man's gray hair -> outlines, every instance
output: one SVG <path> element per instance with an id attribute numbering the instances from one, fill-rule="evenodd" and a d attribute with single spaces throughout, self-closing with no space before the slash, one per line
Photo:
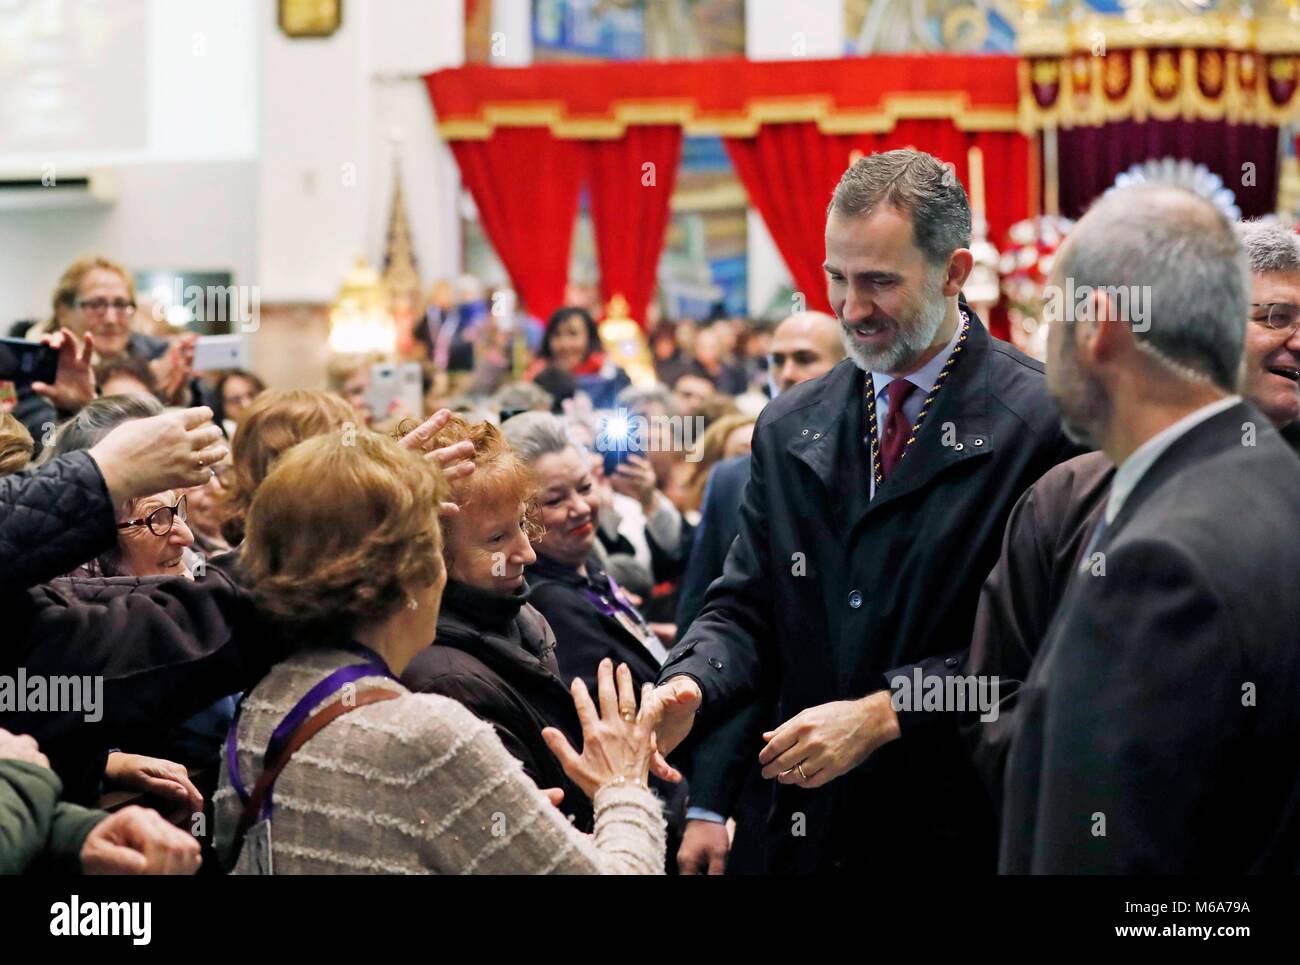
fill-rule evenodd
<path id="1" fill-rule="evenodd" d="M 672 398 L 668 389 L 656 383 L 655 387 L 645 388 L 630 386 L 617 393 L 616 402 L 617 407 L 633 411 L 639 411 L 649 404 L 658 403 L 671 410 L 672 406 Z"/>
<path id="2" fill-rule="evenodd" d="M 532 411 L 511 417 L 502 424 L 501 429 L 507 442 L 525 463 L 531 465 L 544 456 L 559 453 L 571 447 L 582 451 L 584 447 L 570 437 L 562 420 L 551 413 Z"/>
<path id="3" fill-rule="evenodd" d="M 1300 241 L 1294 231 L 1277 221 L 1245 221 L 1236 223 L 1237 234 L 1245 249 L 1251 272 L 1257 274 L 1272 272 L 1300 272 Z"/>
<path id="4" fill-rule="evenodd" d="M 914 241 L 932 267 L 944 265 L 955 249 L 970 247 L 973 220 L 967 196 L 953 169 L 930 154 L 908 149 L 901 149 L 861 157 L 845 171 L 834 190 L 827 212 L 848 216 L 868 215 L 886 203 L 911 216 Z"/>
<path id="5" fill-rule="evenodd" d="M 1139 348 L 1185 378 L 1205 378 L 1226 391 L 1236 391 L 1244 341 L 1250 284 L 1246 255 L 1229 220 L 1211 203 L 1181 188 L 1156 184 L 1138 184 L 1108 193 L 1096 203 L 1071 234 L 1060 259 L 1059 277 L 1082 286 L 1134 294 L 1146 307 L 1143 325 L 1133 330 Z"/>

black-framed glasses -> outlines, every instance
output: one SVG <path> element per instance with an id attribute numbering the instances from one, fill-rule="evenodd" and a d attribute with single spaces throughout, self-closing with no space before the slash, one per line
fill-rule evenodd
<path id="1" fill-rule="evenodd" d="M 102 316 L 111 308 L 124 317 L 130 318 L 136 310 L 136 303 L 121 299 L 111 301 L 97 297 L 96 299 L 81 299 L 74 302 L 75 306 L 84 313 L 91 316 Z"/>
<path id="2" fill-rule="evenodd" d="M 169 535 L 177 518 L 184 522 L 187 518 L 187 510 L 186 495 L 181 495 L 174 506 L 162 506 L 144 517 L 116 524 L 118 529 L 123 529 L 145 525 L 155 535 L 160 537 Z"/>
<path id="3" fill-rule="evenodd" d="M 1287 331 L 1293 334 L 1300 326 L 1300 306 L 1289 303 L 1251 303 L 1250 308 L 1249 321 L 1274 331 Z"/>

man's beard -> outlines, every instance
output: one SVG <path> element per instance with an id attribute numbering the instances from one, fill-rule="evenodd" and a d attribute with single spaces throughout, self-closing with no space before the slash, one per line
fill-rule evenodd
<path id="1" fill-rule="evenodd" d="M 1104 389 L 1099 382 L 1082 372 L 1069 349 L 1063 349 L 1056 359 L 1057 376 L 1051 393 L 1058 407 L 1063 432 L 1074 444 L 1090 449 L 1100 449 L 1100 443 L 1096 436 L 1096 430 L 1107 422 L 1110 403 Z"/>
<path id="2" fill-rule="evenodd" d="M 944 322 L 948 308 L 947 301 L 942 294 L 941 280 L 927 277 L 926 283 L 916 301 L 908 306 L 907 316 L 893 320 L 896 335 L 892 343 L 880 350 L 874 351 L 858 344 L 855 340 L 843 318 L 840 319 L 842 342 L 848 355 L 862 371 L 892 374 L 907 371 L 931 345 Z"/>

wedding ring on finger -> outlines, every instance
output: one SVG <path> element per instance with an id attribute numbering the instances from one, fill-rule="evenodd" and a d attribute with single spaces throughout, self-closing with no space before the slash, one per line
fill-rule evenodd
<path id="1" fill-rule="evenodd" d="M 636 717 L 635 711 L 626 709 L 621 712 L 621 716 L 624 721 L 630 723 L 634 721 Z"/>
<path id="2" fill-rule="evenodd" d="M 802 781 L 807 781 L 808 777 L 804 770 L 803 766 L 803 762 L 801 760 L 795 767 Z"/>

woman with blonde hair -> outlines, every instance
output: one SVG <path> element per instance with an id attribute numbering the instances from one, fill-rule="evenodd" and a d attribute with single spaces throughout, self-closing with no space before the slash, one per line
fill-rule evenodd
<path id="1" fill-rule="evenodd" d="M 578 832 L 519 767 L 490 726 L 445 696 L 411 693 L 396 679 L 436 634 L 446 573 L 438 508 L 448 494 L 441 474 L 428 460 L 385 437 L 361 430 L 349 446 L 331 435 L 309 439 L 282 456 L 258 489 L 249 511 L 242 558 L 268 629 L 297 647 L 248 694 L 231 734 L 216 801 L 217 851 L 240 872 L 315 873 L 656 873 L 664 866 L 664 827 L 657 800 L 646 785 L 662 704 L 646 695 L 639 711 L 629 672 L 605 662 L 599 671 L 598 704 L 576 683 L 572 694 L 584 732 L 581 756 L 557 730 L 545 736 L 575 784 L 594 801 L 594 836 Z"/>
<path id="2" fill-rule="evenodd" d="M 344 432 L 350 426 L 355 433 L 357 416 L 347 402 L 333 393 L 310 390 L 268 390 L 259 394 L 243 411 L 241 422 L 232 441 L 232 465 L 225 475 L 220 505 L 222 515 L 221 532 L 227 543 L 235 547 L 243 537 L 244 521 L 256 490 L 279 456 L 303 440 L 330 432 Z"/>
<path id="3" fill-rule="evenodd" d="M 98 255 L 80 258 L 65 269 L 51 295 L 51 316 L 28 330 L 27 338 L 36 341 L 63 331 L 73 337 L 77 346 L 85 348 L 85 364 L 129 356 L 148 364 L 159 398 L 167 404 L 187 406 L 210 402 L 201 382 L 191 376 L 195 337 L 192 333 L 170 341 L 134 331 L 131 325 L 138 307 L 133 278 L 124 266 Z M 44 422 L 54 423 L 75 412 L 86 399 L 76 402 L 50 387 L 21 387 L 15 414 L 38 439 Z"/>
<path id="4" fill-rule="evenodd" d="M 749 453 L 756 418 L 738 413 L 730 413 L 719 417 L 711 423 L 696 445 L 693 455 L 698 456 L 696 461 L 686 460 L 691 472 L 685 482 L 683 498 L 684 505 L 679 506 L 682 512 L 698 514 L 702 507 L 704 491 L 711 469 L 719 462 Z"/>

